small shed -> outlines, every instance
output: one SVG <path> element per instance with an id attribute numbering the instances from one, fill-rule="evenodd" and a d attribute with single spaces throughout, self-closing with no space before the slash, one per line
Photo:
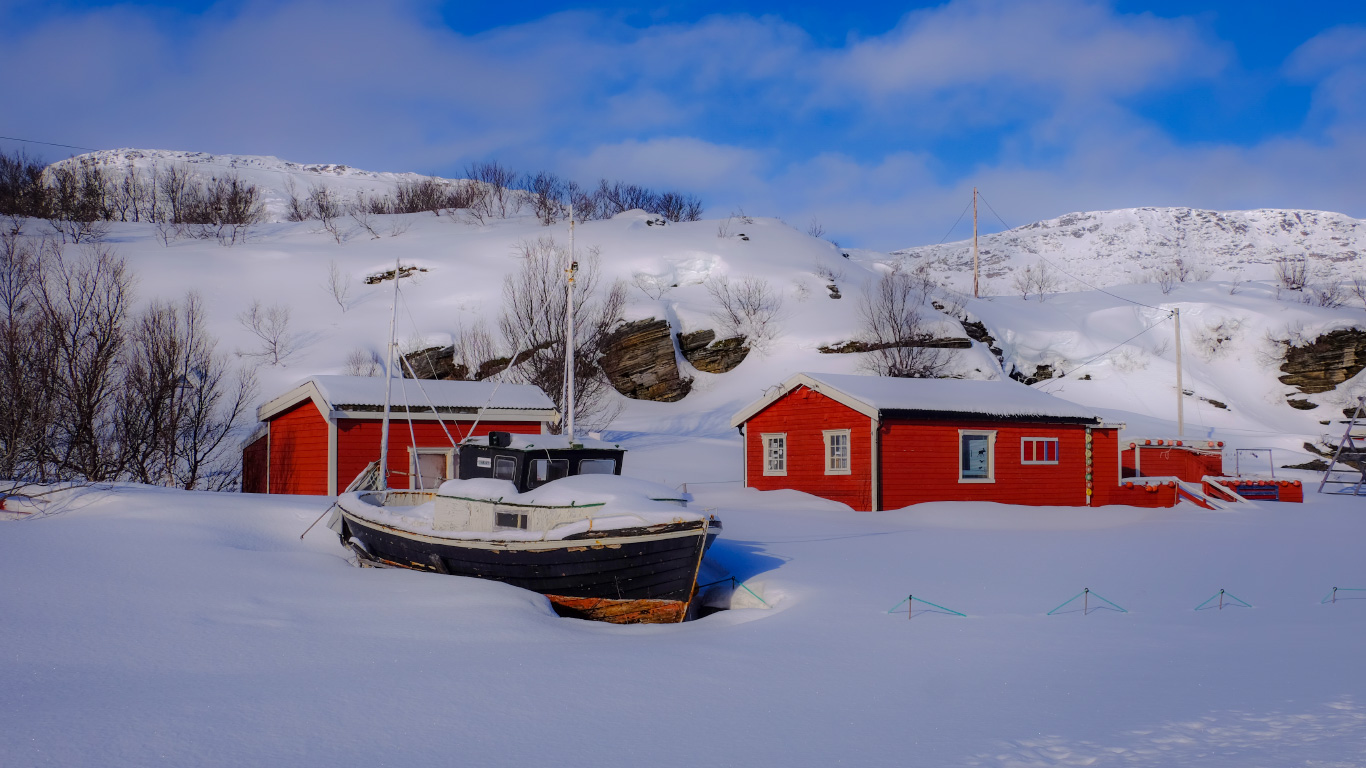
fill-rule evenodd
<path id="1" fill-rule="evenodd" d="M 1107 424 L 1087 409 L 1010 380 L 909 379 L 820 373 L 797 373 L 734 415 L 731 422 L 743 436 L 745 484 L 762 490 L 795 489 L 848 504 L 856 510 L 894 509 L 929 501 L 990 501 L 1015 504 L 1080 506 L 1118 503 L 1167 506 L 1166 500 L 1119 487 L 1118 424 Z"/>
<path id="2" fill-rule="evenodd" d="M 326 495 L 336 496 L 371 462 L 379 460 L 385 387 L 384 378 L 331 375 L 309 377 L 258 408 L 259 428 L 243 445 L 243 492 Z M 459 472 L 454 445 L 471 434 L 486 435 L 491 431 L 539 435 L 560 418 L 552 402 L 538 387 L 488 382 L 394 379 L 392 386 L 388 460 L 391 486 L 434 487 Z"/>

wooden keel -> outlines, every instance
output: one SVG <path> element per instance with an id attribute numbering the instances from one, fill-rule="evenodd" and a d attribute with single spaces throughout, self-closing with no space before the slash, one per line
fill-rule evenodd
<path id="1" fill-rule="evenodd" d="M 578 598 L 546 594 L 558 616 L 621 624 L 654 623 L 680 623 L 686 618 L 689 603 L 684 601 L 643 599 L 635 600 L 623 600 L 600 598 Z"/>

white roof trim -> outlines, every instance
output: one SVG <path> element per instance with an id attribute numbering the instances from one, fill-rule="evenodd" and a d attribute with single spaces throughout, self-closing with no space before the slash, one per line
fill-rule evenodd
<path id="1" fill-rule="evenodd" d="M 738 427 L 779 399 L 800 386 L 804 386 L 871 418 L 876 418 L 879 412 L 877 408 L 850 396 L 835 388 L 817 381 L 803 373 L 796 373 L 781 384 L 777 390 L 771 391 L 758 400 L 741 410 L 732 417 L 730 423 L 732 427 Z"/>
<path id="2" fill-rule="evenodd" d="M 315 383 L 310 379 L 259 407 L 257 413 L 258 421 L 264 422 L 298 404 L 307 399 L 312 400 L 319 413 L 327 418 L 332 411 Z"/>

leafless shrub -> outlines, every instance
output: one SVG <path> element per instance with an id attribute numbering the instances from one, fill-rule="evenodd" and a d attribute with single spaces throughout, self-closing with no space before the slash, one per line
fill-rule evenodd
<path id="1" fill-rule="evenodd" d="M 837 267 L 820 261 L 816 261 L 813 271 L 818 277 L 829 283 L 837 283 L 845 278 L 845 270 L 841 267 Z"/>
<path id="2" fill-rule="evenodd" d="M 666 280 L 656 276 L 644 274 L 637 274 L 633 280 L 633 285 L 648 297 L 654 300 L 659 300 L 677 286 Z"/>
<path id="3" fill-rule="evenodd" d="M 323 286 L 341 309 L 344 313 L 350 308 L 350 292 L 353 279 L 353 275 L 342 271 L 335 260 L 329 260 L 328 271 Z"/>
<path id="4" fill-rule="evenodd" d="M 349 353 L 345 360 L 342 373 L 349 376 L 378 377 L 383 377 L 385 364 L 383 358 L 373 350 L 362 348 L 355 348 Z"/>
<path id="5" fill-rule="evenodd" d="M 1347 287 L 1351 294 L 1355 296 L 1362 304 L 1366 309 L 1366 277 L 1359 275 L 1354 275 Z"/>
<path id="6" fill-rule="evenodd" d="M 817 238 L 823 238 L 825 232 L 825 228 L 819 221 L 819 220 L 813 217 L 810 221 L 807 228 L 807 234 L 812 237 Z"/>
<path id="7" fill-rule="evenodd" d="M 723 239 L 728 238 L 734 233 L 734 216 L 730 216 L 725 219 L 718 221 L 717 232 L 717 237 Z"/>
<path id="8" fill-rule="evenodd" d="M 237 316 L 239 324 L 259 339 L 260 347 L 256 350 L 248 352 L 239 352 L 242 356 L 257 358 L 267 361 L 272 365 L 280 365 L 298 350 L 298 336 L 290 328 L 291 312 L 287 306 L 278 303 L 265 308 L 258 299 L 253 301 L 249 308 Z"/>
<path id="9" fill-rule="evenodd" d="M 652 210 L 673 223 L 699 221 L 702 215 L 703 207 L 701 200 L 693 195 L 670 191 L 657 195 Z"/>
<path id="10" fill-rule="evenodd" d="M 1303 299 L 1306 303 L 1325 308 L 1338 308 L 1344 305 L 1351 294 L 1351 290 L 1344 284 L 1343 280 L 1335 275 L 1331 275 L 1319 282 L 1306 284 Z"/>
<path id="11" fill-rule="evenodd" d="M 1227 353 L 1234 346 L 1230 342 L 1235 342 L 1244 332 L 1245 322 L 1244 318 L 1224 317 L 1215 322 L 1196 326 L 1191 333 L 1191 337 L 1195 351 L 1207 361 L 1211 361 Z"/>
<path id="12" fill-rule="evenodd" d="M 498 365 L 489 366 L 490 361 L 496 361 L 499 356 L 497 345 L 483 322 L 479 321 L 472 326 L 459 328 L 454 335 L 453 346 L 453 366 L 458 377 L 467 380 L 481 380 L 493 374 L 492 369 Z"/>
<path id="13" fill-rule="evenodd" d="M 566 344 L 565 319 L 569 307 L 564 278 L 570 255 L 549 236 L 520 243 L 516 256 L 523 261 L 519 272 L 504 279 L 504 310 L 498 324 L 507 351 L 521 348 L 522 354 L 503 374 L 508 380 L 534 384 L 546 392 L 563 412 L 565 397 Z M 573 311 L 576 325 L 574 378 L 576 395 L 576 422 L 588 428 L 605 426 L 620 411 L 611 386 L 597 364 L 612 329 L 620 322 L 626 296 L 624 284 L 618 283 L 603 291 L 599 285 L 598 254 L 594 248 L 580 258 Z"/>
<path id="14" fill-rule="evenodd" d="M 388 237 L 397 237 L 407 232 L 413 223 L 409 220 L 396 220 L 391 222 L 388 231 Z"/>
<path id="15" fill-rule="evenodd" d="M 1281 288 L 1293 291 L 1303 291 L 1309 279 L 1309 269 L 1307 256 L 1299 257 L 1283 257 L 1276 260 L 1274 266 L 1276 280 Z"/>
<path id="16" fill-rule="evenodd" d="M 1041 261 L 1033 265 L 1028 265 L 1023 269 L 1017 269 L 1012 280 L 1013 287 L 1026 301 L 1030 294 L 1035 294 L 1040 302 L 1045 301 L 1048 294 L 1056 292 L 1061 288 L 1061 279 L 1049 265 L 1048 261 Z"/>
<path id="17" fill-rule="evenodd" d="M 377 204 L 377 198 L 368 198 L 363 191 L 359 191 L 347 210 L 348 216 L 367 232 L 371 235 L 372 239 L 380 239 L 379 235 L 375 228 L 376 209 L 383 211 L 385 206 L 381 203 Z"/>
<path id="18" fill-rule="evenodd" d="M 466 170 L 466 174 L 469 179 L 477 183 L 479 190 L 478 199 L 472 201 L 471 210 L 482 220 L 486 218 L 506 218 L 520 207 L 520 198 L 512 188 L 518 175 L 510 169 L 494 161 L 471 163 Z"/>
<path id="19" fill-rule="evenodd" d="M 291 176 L 287 178 L 285 188 L 287 199 L 286 217 L 289 222 L 302 222 L 315 218 L 306 198 L 302 199 L 298 196 L 295 179 Z"/>
<path id="20" fill-rule="evenodd" d="M 309 209 L 320 222 L 325 231 L 332 235 L 339 245 L 343 242 L 344 236 L 338 221 L 343 212 L 341 203 L 335 194 L 328 188 L 322 185 L 312 185 L 308 194 L 308 203 Z"/>
<path id="21" fill-rule="evenodd" d="M 912 378 L 935 378 L 942 374 L 950 359 L 946 350 L 924 345 L 934 336 L 925 317 L 930 296 L 926 279 L 900 270 L 893 270 L 873 282 L 865 291 L 859 306 L 862 340 L 869 348 L 860 361 L 860 367 L 873 375 Z"/>
<path id="22" fill-rule="evenodd" d="M 773 289 L 767 280 L 753 276 L 746 276 L 733 285 L 726 275 L 715 275 L 704 282 L 704 286 L 718 305 L 711 315 L 727 336 L 745 336 L 751 346 L 761 347 L 775 339 L 780 330 L 779 324 L 782 314 L 782 295 Z"/>
<path id="23" fill-rule="evenodd" d="M 553 173 L 542 171 L 532 175 L 528 174 L 523 180 L 522 185 L 530 195 L 532 208 L 538 220 L 545 226 L 550 226 L 564 216 L 564 200 L 567 190 L 565 182 Z"/>

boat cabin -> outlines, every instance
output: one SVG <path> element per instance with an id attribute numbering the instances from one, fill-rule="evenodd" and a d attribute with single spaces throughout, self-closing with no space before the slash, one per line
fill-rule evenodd
<path id="1" fill-rule="evenodd" d="M 564 435 L 530 435 L 496 431 L 464 441 L 459 447 L 458 477 L 462 479 L 479 478 L 493 478 L 511 481 L 519 492 L 526 492 L 554 480 L 573 475 L 605 474 L 620 475 L 625 450 L 616 445 L 590 438 L 575 440 L 573 444 Z"/>

